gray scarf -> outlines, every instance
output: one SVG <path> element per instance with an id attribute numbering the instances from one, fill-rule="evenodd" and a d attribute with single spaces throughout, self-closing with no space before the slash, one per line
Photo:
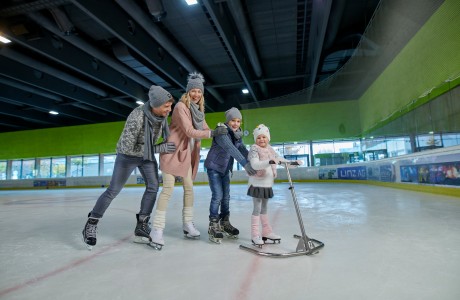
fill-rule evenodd
<path id="1" fill-rule="evenodd" d="M 239 129 L 238 127 L 238 130 L 234 132 L 233 133 L 235 137 L 237 140 L 241 139 L 242 135 L 243 137 L 243 132 L 240 127 Z"/>
<path id="2" fill-rule="evenodd" d="M 154 115 L 151 111 L 150 106 L 150 101 L 146 101 L 143 107 L 144 117 L 144 155 L 142 159 L 152 161 L 154 160 L 153 150 L 153 146 L 155 142 L 153 140 L 154 136 L 153 129 L 153 123 L 161 123 L 162 136 L 165 141 L 169 135 L 169 128 L 167 120 L 167 117 L 163 117 Z"/>
<path id="3" fill-rule="evenodd" d="M 199 105 L 192 102 L 190 102 L 190 109 L 192 117 L 192 121 L 193 127 L 197 130 L 203 130 L 204 116 L 205 118 L 204 112 L 201 112 L 199 109 Z"/>

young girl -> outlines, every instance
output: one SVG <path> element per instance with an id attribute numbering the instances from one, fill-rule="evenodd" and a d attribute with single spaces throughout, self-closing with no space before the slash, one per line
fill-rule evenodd
<path id="1" fill-rule="evenodd" d="M 276 167 L 281 162 L 291 162 L 279 156 L 270 145 L 270 135 L 269 128 L 262 124 L 255 128 L 253 132 L 255 144 L 251 146 L 248 157 L 252 167 L 257 171 L 256 175 L 249 177 L 248 185 L 249 185 L 247 195 L 253 197 L 253 212 L 251 218 L 251 235 L 253 244 L 261 248 L 266 240 L 272 241 L 273 243 L 280 242 L 281 237 L 273 232 L 268 220 L 267 209 L 267 205 L 268 199 L 273 197 L 273 192 L 272 187 L 277 174 Z M 262 237 L 261 239 L 259 228 L 260 221 L 262 224 Z M 300 165 L 303 161 L 295 161 Z"/>
<path id="2" fill-rule="evenodd" d="M 234 160 L 235 159 L 244 167 L 248 175 L 253 175 L 257 172 L 251 166 L 247 159 L 248 151 L 242 141 L 243 132 L 240 127 L 242 118 L 240 111 L 237 108 L 233 107 L 225 112 L 226 122 L 223 126 L 228 132 L 226 135 L 221 135 L 213 138 L 212 145 L 204 163 L 207 172 L 212 195 L 209 210 L 209 225 L 208 232 L 210 241 L 220 244 L 223 237 L 222 231 L 232 238 L 238 238 L 239 230 L 231 225 L 229 218 L 230 214 L 230 209 L 229 205 L 230 199 L 230 173 L 232 172 Z"/>

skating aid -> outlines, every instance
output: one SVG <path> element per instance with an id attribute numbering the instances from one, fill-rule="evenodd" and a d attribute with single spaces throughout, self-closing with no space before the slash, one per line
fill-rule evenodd
<path id="1" fill-rule="evenodd" d="M 321 242 L 315 239 L 312 239 L 307 236 L 302 219 L 297 199 L 289 170 L 289 165 L 298 165 L 297 162 L 283 162 L 284 166 L 286 170 L 291 192 L 298 219 L 302 235 L 294 235 L 294 238 L 298 238 L 299 242 L 295 252 L 283 253 L 273 253 L 261 251 L 241 244 L 239 248 L 259 255 L 277 258 L 298 256 L 303 255 L 310 255 L 318 253 L 320 249 L 324 247 L 324 243 Z"/>

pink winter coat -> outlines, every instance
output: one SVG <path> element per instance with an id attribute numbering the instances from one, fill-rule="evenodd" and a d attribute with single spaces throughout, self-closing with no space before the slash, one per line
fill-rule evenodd
<path id="1" fill-rule="evenodd" d="M 192 179 L 194 180 L 197 173 L 200 160 L 200 149 L 201 143 L 200 139 L 206 138 L 210 138 L 210 130 L 205 120 L 203 123 L 203 130 L 195 130 L 192 123 L 192 118 L 190 109 L 182 102 L 178 102 L 175 107 L 172 114 L 170 128 L 170 135 L 167 140 L 167 142 L 173 142 L 176 146 L 176 151 L 170 154 L 164 153 L 160 153 L 160 167 L 161 171 L 176 176 L 186 177 L 189 167 L 192 166 Z M 191 138 L 195 138 L 194 142 L 193 153 L 189 150 Z"/>

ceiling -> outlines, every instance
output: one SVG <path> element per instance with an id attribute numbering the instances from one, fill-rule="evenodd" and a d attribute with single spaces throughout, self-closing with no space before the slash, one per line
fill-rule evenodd
<path id="1" fill-rule="evenodd" d="M 0 4 L 0 31 L 13 42 L 0 45 L 0 132 L 5 132 L 117 121 L 124 121 L 139 100 L 146 101 L 148 88 L 153 84 L 163 86 L 178 100 L 185 89 L 187 74 L 192 71 L 201 72 L 205 78 L 206 112 L 221 112 L 233 107 L 259 107 L 269 100 L 307 89 L 324 80 L 341 68 L 349 59 L 362 40 L 363 34 L 381 0 L 282 0 L 200 0 L 197 5 L 189 6 L 182 0 L 53 0 L 42 1 L 2 0 Z M 318 102 L 353 98 L 364 90 L 367 85 L 361 85 L 360 89 L 350 90 L 327 88 L 334 97 L 311 93 L 306 102 Z M 364 66 L 341 76 L 367 76 Z M 60 115 L 49 115 L 50 110 L 58 111 Z M 248 89 L 249 94 L 242 94 L 242 88 Z"/>

